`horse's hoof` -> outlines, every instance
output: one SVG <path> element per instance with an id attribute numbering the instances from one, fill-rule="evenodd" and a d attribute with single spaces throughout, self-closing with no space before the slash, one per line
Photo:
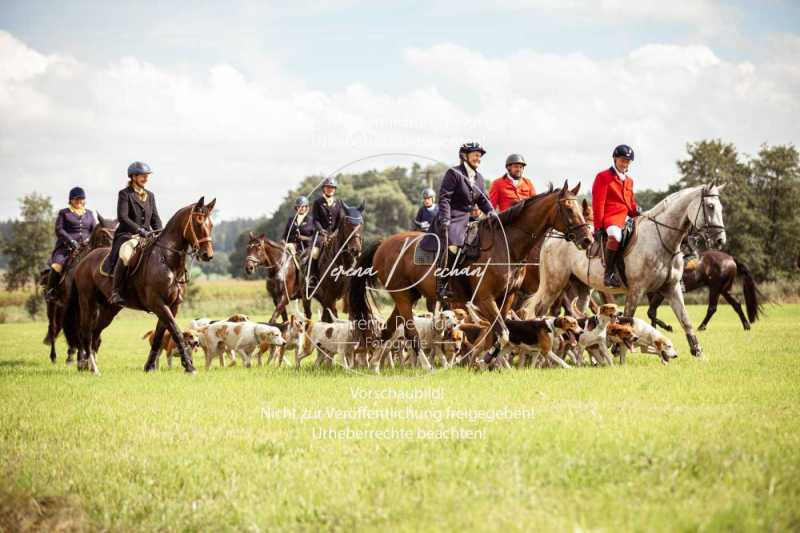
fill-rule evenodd
<path id="1" fill-rule="evenodd" d="M 705 331 L 706 329 L 706 325 L 702 325 L 700 326 L 699 326 L 698 330 L 701 331 Z"/>
<path id="2" fill-rule="evenodd" d="M 144 368 L 144 370 L 146 373 L 150 373 L 155 372 L 156 368 L 153 366 L 147 366 L 147 364 Z"/>
<path id="3" fill-rule="evenodd" d="M 667 325 L 664 329 L 668 332 L 673 332 L 673 327 L 671 325 Z"/>

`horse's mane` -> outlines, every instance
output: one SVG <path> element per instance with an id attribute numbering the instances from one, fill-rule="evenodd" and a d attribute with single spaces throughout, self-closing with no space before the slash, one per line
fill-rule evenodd
<path id="1" fill-rule="evenodd" d="M 526 210 L 528 206 L 558 191 L 556 191 L 551 183 L 547 191 L 525 199 L 513 205 L 507 209 L 497 214 L 498 218 L 503 226 L 507 226 L 511 224 Z M 490 226 L 495 222 L 489 217 L 484 217 L 479 223 L 479 228 Z"/>
<path id="2" fill-rule="evenodd" d="M 182 220 L 182 216 L 186 211 L 190 211 L 194 208 L 195 204 L 191 204 L 179 209 L 168 221 L 163 230 L 156 240 L 160 239 L 164 235 L 175 226 Z"/>
<path id="3" fill-rule="evenodd" d="M 652 217 L 657 216 L 665 211 L 672 202 L 679 197 L 706 187 L 705 185 L 696 186 L 682 189 L 670 194 L 659 202 L 649 210 L 644 212 L 643 214 Z"/>

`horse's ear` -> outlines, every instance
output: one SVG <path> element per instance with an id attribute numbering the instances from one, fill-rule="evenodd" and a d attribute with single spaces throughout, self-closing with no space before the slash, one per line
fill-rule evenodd
<path id="1" fill-rule="evenodd" d="M 721 193 L 726 186 L 726 184 L 724 183 L 716 187 L 718 188 L 716 189 L 718 194 Z"/>
<path id="2" fill-rule="evenodd" d="M 568 182 L 565 178 L 565 181 L 562 189 L 560 195 L 563 196 L 567 193 L 568 189 Z"/>
<path id="3" fill-rule="evenodd" d="M 196 202 L 196 207 L 203 207 L 204 205 L 204 196 L 201 196 L 197 203 Z"/>
<path id="4" fill-rule="evenodd" d="M 584 212 L 588 211 L 589 207 L 587 200 L 584 198 L 582 201 L 582 209 Z"/>
<path id="5" fill-rule="evenodd" d="M 267 238 L 265 233 L 262 233 L 259 237 L 260 240 L 266 240 Z"/>
<path id="6" fill-rule="evenodd" d="M 98 220 L 101 225 L 105 225 L 105 220 L 98 210 L 97 214 Z"/>
<path id="7" fill-rule="evenodd" d="M 358 206 L 358 211 L 362 213 L 364 212 L 366 205 L 365 200 L 362 200 L 362 201 L 359 207 Z"/>
<path id="8" fill-rule="evenodd" d="M 350 208 L 350 206 L 343 200 L 342 199 L 342 204 L 345 210 L 349 210 Z"/>
<path id="9" fill-rule="evenodd" d="M 209 204 L 207 204 L 206 208 L 209 214 L 210 213 L 213 211 L 215 205 L 216 199 L 215 197 Z"/>
<path id="10" fill-rule="evenodd" d="M 573 195 L 577 195 L 580 189 L 581 185 L 580 181 L 572 190 L 571 188 L 571 192 Z"/>
<path id="11" fill-rule="evenodd" d="M 255 239 L 255 236 L 253 232 L 251 231 L 249 231 L 249 240 L 251 240 L 251 241 Z"/>

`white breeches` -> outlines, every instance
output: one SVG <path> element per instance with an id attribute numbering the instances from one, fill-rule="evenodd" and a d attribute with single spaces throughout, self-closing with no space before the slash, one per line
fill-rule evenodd
<path id="1" fill-rule="evenodd" d="M 622 239 L 622 230 L 619 226 L 611 225 L 606 228 L 606 232 L 609 237 L 619 243 Z"/>

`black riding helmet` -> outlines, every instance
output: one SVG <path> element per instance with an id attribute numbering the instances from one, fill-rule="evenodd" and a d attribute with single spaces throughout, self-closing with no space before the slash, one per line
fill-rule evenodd
<path id="1" fill-rule="evenodd" d="M 80 199 L 85 199 L 86 195 L 84 189 L 80 187 L 73 187 L 69 192 L 69 199 L 70 201 L 77 198 Z"/>
<path id="2" fill-rule="evenodd" d="M 632 161 L 634 160 L 634 152 L 632 148 L 627 145 L 623 144 L 616 147 L 613 152 L 612 157 L 615 158 L 623 158 Z"/>
<path id="3" fill-rule="evenodd" d="M 459 152 L 459 157 L 462 158 L 467 154 L 471 152 L 477 151 L 481 153 L 481 155 L 485 155 L 486 151 L 479 143 L 475 142 L 468 142 L 460 146 Z"/>

